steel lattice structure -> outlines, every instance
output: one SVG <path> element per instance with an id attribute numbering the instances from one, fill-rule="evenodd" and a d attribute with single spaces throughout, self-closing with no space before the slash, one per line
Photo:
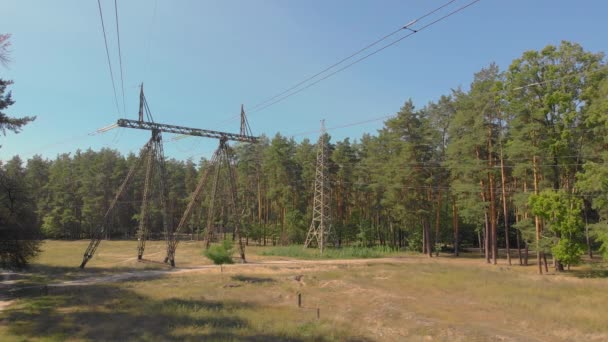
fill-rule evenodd
<path id="1" fill-rule="evenodd" d="M 210 165 L 199 180 L 196 187 L 175 231 L 175 234 L 179 233 L 189 220 L 193 212 L 195 207 L 200 205 L 202 191 L 208 183 L 210 175 L 214 175 L 211 191 L 211 196 L 209 206 L 207 212 L 207 219 L 205 241 L 205 247 L 209 248 L 213 235 L 216 212 L 217 193 L 220 182 L 221 169 L 225 169 L 225 174 L 228 184 L 228 204 L 234 227 L 233 231 L 234 237 L 238 242 L 240 258 L 243 263 L 246 262 L 244 245 L 241 236 L 241 227 L 242 223 L 238 203 L 235 168 L 234 161 L 234 153 L 227 143 L 228 139 L 226 136 L 220 139 L 219 146 L 214 153 L 210 161 Z M 169 262 L 174 266 L 175 251 L 179 240 L 174 239 L 168 244 L 167 255 L 165 262 Z"/>
<path id="2" fill-rule="evenodd" d="M 330 191 L 328 167 L 327 163 L 328 155 L 328 145 L 327 136 L 323 119 L 321 123 L 321 134 L 317 143 L 317 157 L 314 190 L 313 213 L 313 218 L 303 247 L 307 248 L 316 244 L 322 254 L 330 232 L 331 225 L 330 216 Z"/>
<path id="3" fill-rule="evenodd" d="M 175 253 L 178 243 L 177 235 L 188 222 L 196 205 L 200 205 L 201 195 L 212 171 L 215 173 L 207 219 L 206 246 L 209 246 L 212 233 L 215 214 L 214 207 L 222 167 L 226 168 L 226 173 L 228 181 L 229 207 L 233 216 L 234 234 L 239 243 L 239 251 L 242 262 L 245 262 L 245 250 L 240 236 L 241 220 L 237 199 L 236 177 L 233 153 L 227 142 L 234 141 L 254 143 L 258 142 L 258 137 L 252 136 L 242 106 L 241 110 L 241 129 L 239 134 L 157 123 L 153 121 L 143 91 L 142 84 L 140 95 L 139 120 L 119 119 L 116 125 L 120 127 L 148 130 L 152 131 L 152 136 L 140 151 L 139 158 L 129 171 L 104 216 L 103 222 L 93 234 L 80 266 L 84 268 L 86 264 L 93 256 L 103 238 L 105 232 L 110 229 L 113 222 L 113 216 L 118 200 L 122 197 L 140 165 L 145 159 L 146 165 L 143 196 L 140 214 L 140 220 L 137 234 L 138 240 L 138 260 L 142 260 L 149 229 L 149 209 L 153 191 L 153 183 L 158 183 L 158 195 L 163 218 L 163 225 L 167 247 L 167 252 L 164 262 L 175 267 Z M 175 133 L 185 135 L 214 138 L 219 139 L 219 146 L 211 160 L 211 165 L 201 177 L 182 216 L 178 225 L 174 231 L 167 214 L 167 203 L 168 199 L 163 148 L 161 132 Z M 148 116 L 148 121 L 144 121 L 144 114 Z"/>
<path id="4" fill-rule="evenodd" d="M 116 124 L 120 127 L 147 130 L 152 130 L 156 129 L 163 132 L 181 134 L 186 135 L 212 138 L 219 139 L 225 138 L 228 140 L 253 143 L 257 142 L 259 138 L 248 135 L 243 135 L 235 133 L 231 133 L 201 129 L 159 123 L 125 119 L 119 119 Z"/>
<path id="5" fill-rule="evenodd" d="M 113 200 L 105 213 L 103 222 L 94 233 L 88 246 L 84 254 L 80 268 L 84 268 L 87 263 L 93 256 L 103 238 L 106 231 L 110 229 L 113 222 L 113 218 L 118 200 L 124 195 L 128 186 L 132 181 L 137 170 L 143 161 L 145 161 L 145 176 L 142 203 L 141 205 L 139 226 L 137 231 L 138 243 L 137 251 L 138 255 L 138 260 L 142 260 L 149 231 L 150 219 L 149 207 L 154 193 L 154 186 L 158 187 L 156 193 L 161 206 L 161 212 L 163 220 L 163 231 L 168 244 L 172 238 L 173 230 L 167 212 L 167 200 L 168 196 L 167 191 L 164 156 L 161 131 L 154 128 L 151 133 L 151 137 L 141 150 L 138 159 L 131 167 Z"/>

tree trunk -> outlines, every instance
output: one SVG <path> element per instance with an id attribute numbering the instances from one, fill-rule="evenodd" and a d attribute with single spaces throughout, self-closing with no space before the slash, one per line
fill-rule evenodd
<path id="1" fill-rule="evenodd" d="M 480 255 L 483 255 L 484 251 L 482 241 L 481 234 L 481 230 L 479 230 L 477 231 L 478 235 L 478 241 L 479 251 Z"/>
<path id="2" fill-rule="evenodd" d="M 497 264 L 497 256 L 498 252 L 497 243 L 497 215 L 495 193 L 495 189 L 494 175 L 490 173 L 489 178 L 490 206 L 490 232 L 491 256 L 493 264 Z"/>
<path id="3" fill-rule="evenodd" d="M 262 224 L 263 208 L 261 185 L 259 173 L 257 173 L 257 196 L 258 206 L 257 210 L 258 218 L 258 224 Z"/>
<path id="4" fill-rule="evenodd" d="M 439 189 L 437 196 L 437 206 L 436 210 L 435 229 L 435 236 L 434 240 L 435 242 L 436 247 L 439 242 L 440 222 L 440 212 L 442 200 L 441 192 Z M 436 248 L 436 255 L 438 258 L 439 254 L 439 248 Z"/>
<path id="5" fill-rule="evenodd" d="M 484 248 L 485 258 L 487 263 L 491 263 L 491 252 L 490 235 L 490 231 L 489 214 L 487 208 L 484 212 L 485 225 L 483 226 L 485 227 L 484 234 Z"/>
<path id="6" fill-rule="evenodd" d="M 519 264 L 522 265 L 522 257 L 520 243 L 520 231 L 518 230 L 516 230 L 516 242 L 518 254 Z"/>
<path id="7" fill-rule="evenodd" d="M 584 206 L 585 226 L 585 233 L 586 243 L 588 251 L 589 258 L 592 259 L 593 259 L 593 255 L 592 248 L 590 240 L 589 233 L 588 217 L 586 205 Z"/>
<path id="8" fill-rule="evenodd" d="M 535 215 L 535 221 L 536 243 L 537 260 L 538 268 L 538 273 L 542 275 L 543 273 L 542 269 L 541 252 L 540 248 L 541 230 L 541 226 L 540 217 L 537 215 Z M 534 192 L 537 196 L 539 192 L 539 183 L 537 165 L 537 157 L 535 154 L 533 157 L 533 168 L 534 188 Z"/>
<path id="9" fill-rule="evenodd" d="M 458 216 L 458 212 L 456 204 L 456 200 L 457 199 L 453 198 L 452 205 L 452 216 L 453 214 L 452 220 L 454 235 L 454 254 L 455 256 L 459 256 L 459 235 Z"/>
<path id="10" fill-rule="evenodd" d="M 427 238 L 426 227 L 423 221 L 422 223 L 422 253 L 425 254 L 427 253 Z"/>
<path id="11" fill-rule="evenodd" d="M 426 233 L 427 249 L 428 255 L 431 259 L 433 255 L 430 237 L 430 222 L 427 220 L 424 225 L 425 225 L 426 229 L 425 228 Z"/>
<path id="12" fill-rule="evenodd" d="M 488 128 L 488 145 L 488 154 L 487 152 L 488 160 L 488 178 L 489 196 L 490 206 L 489 210 L 490 220 L 490 229 L 489 233 L 491 252 L 492 263 L 497 265 L 497 256 L 498 252 L 497 245 L 497 217 L 495 189 L 495 177 L 493 169 L 495 165 L 492 141 L 492 128 L 491 124 Z"/>
<path id="13" fill-rule="evenodd" d="M 510 247 L 509 238 L 509 220 L 507 204 L 506 187 L 506 182 L 504 160 L 502 145 L 501 146 L 500 156 L 501 172 L 501 178 L 502 194 L 504 223 L 505 237 L 505 245 L 508 264 L 511 265 Z"/>
<path id="14" fill-rule="evenodd" d="M 515 229 L 516 235 L 516 244 L 519 262 L 520 266 L 524 264 L 522 264 L 521 243 L 520 238 L 520 233 L 519 229 Z M 518 224 L 520 219 L 520 215 L 519 208 L 515 207 L 515 221 L 516 225 Z"/>

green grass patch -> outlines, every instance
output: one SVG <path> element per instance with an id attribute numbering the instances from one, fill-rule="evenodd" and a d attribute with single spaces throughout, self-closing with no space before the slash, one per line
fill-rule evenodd
<path id="1" fill-rule="evenodd" d="M 397 255 L 400 253 L 388 247 L 381 246 L 371 247 L 353 247 L 331 248 L 326 248 L 321 255 L 319 249 L 313 248 L 305 248 L 301 245 L 293 245 L 291 246 L 280 246 L 268 248 L 259 252 L 260 255 L 267 256 L 276 256 L 289 257 L 299 259 L 315 260 L 318 259 L 349 259 L 372 258 L 378 258 Z"/>

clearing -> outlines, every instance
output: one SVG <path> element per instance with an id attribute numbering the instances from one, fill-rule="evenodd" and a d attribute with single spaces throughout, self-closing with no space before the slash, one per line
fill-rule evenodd
<path id="1" fill-rule="evenodd" d="M 185 341 L 213 340 L 260 341 L 277 340 L 300 341 L 314 340 L 403 341 L 491 341 L 608 341 L 608 295 L 605 265 L 601 263 L 579 268 L 567 274 L 538 276 L 534 265 L 528 266 L 487 265 L 481 259 L 441 257 L 430 259 L 422 256 L 402 253 L 386 258 L 337 260 L 299 260 L 285 257 L 261 255 L 271 247 L 251 247 L 247 250 L 250 263 L 224 266 L 223 272 L 201 256 L 202 242 L 187 242 L 180 244 L 176 258 L 178 268 L 172 270 L 153 262 L 139 263 L 134 259 L 136 242 L 128 241 L 104 242 L 85 270 L 77 269 L 88 241 L 47 241 L 43 246 L 44 251 L 28 273 L 3 274 L 4 280 L 0 282 L 0 341 L 40 340 L 45 341 L 127 340 L 132 341 L 176 340 Z M 145 256 L 157 261 L 162 259 L 164 250 L 163 242 L 149 242 Z M 298 292 L 302 297 L 302 307 L 298 307 Z"/>

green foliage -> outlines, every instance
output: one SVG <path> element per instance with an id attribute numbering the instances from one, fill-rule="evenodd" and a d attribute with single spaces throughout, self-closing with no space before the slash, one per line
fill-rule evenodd
<path id="1" fill-rule="evenodd" d="M 551 249 L 552 252 L 555 258 L 564 264 L 569 266 L 579 264 L 581 260 L 581 255 L 584 253 L 583 244 L 578 241 L 572 239 L 566 238 L 560 238 L 558 242 Z"/>
<path id="2" fill-rule="evenodd" d="M 0 162 L 0 268 L 24 268 L 39 253 L 40 237 L 39 227 L 37 223 L 34 208 L 33 193 L 25 181 L 25 171 L 20 158 L 16 157 L 3 166 Z"/>
<path id="3" fill-rule="evenodd" d="M 411 232 L 409 236 L 408 237 L 407 249 L 408 251 L 417 252 L 422 252 L 422 242 L 423 240 L 422 233 L 420 230 L 416 230 L 418 231 Z"/>
<path id="4" fill-rule="evenodd" d="M 597 241 L 601 243 L 600 247 L 600 251 L 604 259 L 608 259 L 608 225 L 605 220 L 598 223 L 590 225 L 592 231 L 592 235 Z"/>
<path id="5" fill-rule="evenodd" d="M 376 134 L 365 134 L 358 140 L 331 141 L 329 134 L 322 136 L 321 141 L 329 145 L 328 171 L 331 186 L 330 201 L 332 237 L 342 245 L 404 247 L 421 252 L 423 230 L 429 230 L 429 244 L 453 245 L 453 222 L 459 223 L 460 245 L 477 245 L 477 232 L 484 232 L 487 222 L 502 228 L 505 215 L 509 219 L 511 243 L 517 228 L 527 245 L 536 243 L 533 211 L 544 215 L 547 226 L 538 244 L 543 251 L 553 250 L 564 263 L 574 263 L 580 251 L 582 206 L 569 200 L 537 199 L 534 208 L 529 204 L 530 194 L 547 188 L 585 194 L 585 212 L 593 228 L 592 243 L 603 242 L 602 250 L 608 251 L 608 234 L 600 226 L 608 222 L 608 127 L 608 69 L 603 55 L 586 51 L 576 43 L 564 42 L 538 51 L 526 51 L 504 71 L 493 63 L 475 73 L 467 90 L 459 88 L 426 105 L 418 107 L 408 99 Z M 263 245 L 303 243 L 312 218 L 317 147 L 313 140 L 305 139 L 300 142 L 279 133 L 271 137 L 262 137 L 258 144 L 234 144 L 238 201 L 243 234 L 251 243 Z M 36 156 L 27 162 L 24 178 L 27 186 L 37 191 L 30 204 L 35 216 L 34 226 L 41 227 L 46 237 L 73 239 L 88 238 L 99 226 L 118 187 L 137 156 L 133 154 L 123 156 L 113 149 L 62 154 L 49 161 Z M 167 176 L 169 219 L 178 223 L 199 178 L 211 168 L 208 160 L 183 162 L 167 159 Z M 106 238 L 132 238 L 139 222 L 144 173 L 141 167 L 110 218 L 111 224 L 106 231 Z M 203 196 L 183 232 L 196 232 L 206 225 L 211 196 Z M 156 200 L 150 207 L 150 234 L 152 238 L 162 236 L 161 205 Z M 223 205 L 216 205 L 216 224 L 231 227 L 235 219 Z M 502 214 L 502 193 L 506 193 L 507 215 Z M 498 229 L 496 241 L 505 242 L 504 230 Z M 562 209 L 569 204 L 576 208 L 568 214 Z M 452 221 L 452 202 L 459 216 Z M 500 158 L 504 158 L 504 188 L 502 176 Z M 0 100 L 12 104 L 10 96 L 5 94 Z M 202 192 L 211 193 L 211 181 Z M 227 195 L 220 192 L 219 198 L 225 200 Z M 309 253 L 294 249 L 293 254 Z M 435 237 L 436 222 L 440 230 Z"/>
<path id="6" fill-rule="evenodd" d="M 216 244 L 212 245 L 202 253 L 213 262 L 216 265 L 229 264 L 233 264 L 232 255 L 234 247 L 231 240 L 222 240 L 221 244 Z"/>
<path id="7" fill-rule="evenodd" d="M 19 118 L 9 116 L 9 115 L 3 111 L 16 102 L 13 99 L 10 91 L 6 94 L 5 94 L 7 87 L 14 82 L 11 81 L 0 79 L 0 133 L 6 135 L 7 131 L 11 131 L 14 133 L 19 133 L 23 126 L 36 119 L 36 116 L 26 116 Z M 0 38 L 2 37 L 0 34 Z"/>
<path id="8" fill-rule="evenodd" d="M 554 257 L 565 265 L 574 265 L 580 262 L 580 256 L 584 253 L 581 243 L 582 234 L 584 226 L 581 213 L 582 205 L 581 200 L 564 191 L 558 191 L 546 190 L 537 195 L 530 196 L 529 201 L 529 205 L 533 214 L 539 216 L 544 219 L 549 229 L 556 233 L 558 240 L 551 248 Z"/>
<path id="9" fill-rule="evenodd" d="M 363 247 L 368 247 L 372 246 L 375 240 L 375 234 L 374 229 L 370 222 L 362 222 L 358 227 L 358 232 L 356 236 L 358 240 L 358 244 Z"/>
<path id="10" fill-rule="evenodd" d="M 531 244 L 535 241 L 535 226 L 534 219 L 532 218 L 524 218 L 526 219 L 521 219 L 520 221 L 513 225 L 514 228 L 519 230 L 523 239 L 526 243 Z"/>
<path id="11" fill-rule="evenodd" d="M 286 223 L 287 237 L 290 243 L 303 243 L 305 239 L 309 222 L 305 220 L 302 214 L 299 210 L 288 210 L 285 219 Z"/>
<path id="12" fill-rule="evenodd" d="M 39 226 L 35 210 L 35 203 L 33 190 L 38 190 L 30 187 L 35 184 L 27 182 L 27 171 L 23 168 L 21 159 L 16 156 L 3 166 L 0 161 L 0 268 L 21 268 L 26 267 L 30 260 L 39 253 L 40 235 Z M 35 117 L 26 116 L 19 118 L 10 116 L 4 111 L 15 103 L 9 90 L 6 94 L 7 89 L 13 82 L 9 80 L 0 79 L 0 133 L 5 136 L 8 130 L 18 134 L 23 126 L 34 120 Z M 10 34 L 0 34 L 0 64 L 6 66 L 10 60 L 9 56 Z"/>

